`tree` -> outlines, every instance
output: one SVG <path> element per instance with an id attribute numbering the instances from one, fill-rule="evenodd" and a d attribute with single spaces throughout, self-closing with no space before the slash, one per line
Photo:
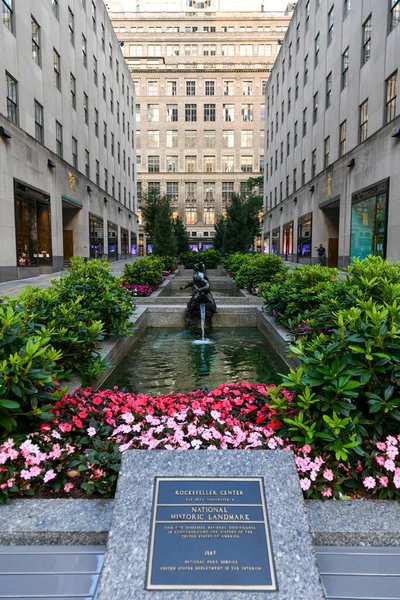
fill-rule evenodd
<path id="1" fill-rule="evenodd" d="M 142 214 L 144 225 L 144 233 L 153 240 L 154 234 L 154 228 L 158 212 L 166 206 L 170 212 L 170 202 L 168 197 L 160 195 L 159 191 L 150 189 L 146 192 L 143 192 L 141 200 Z"/>
<path id="2" fill-rule="evenodd" d="M 153 254 L 160 256 L 173 256 L 176 254 L 177 244 L 174 232 L 174 224 L 171 215 L 171 210 L 168 202 L 164 202 L 158 206 L 156 211 L 153 229 L 151 238 L 153 246 Z"/>
<path id="3" fill-rule="evenodd" d="M 261 226 L 258 214 L 262 207 L 262 198 L 256 196 L 252 196 L 245 198 L 233 194 L 231 202 L 227 209 L 223 249 L 223 253 L 226 254 L 237 252 L 247 252 L 254 242 L 254 238 L 259 234 Z"/>
<path id="4" fill-rule="evenodd" d="M 215 234 L 213 244 L 214 249 L 223 252 L 224 244 L 226 229 L 226 220 L 224 216 L 220 215 L 217 219 L 214 226 Z"/>
<path id="5" fill-rule="evenodd" d="M 189 235 L 185 226 L 181 218 L 177 217 L 174 224 L 174 233 L 176 240 L 177 248 L 176 253 L 181 254 L 190 250 L 189 241 Z"/>

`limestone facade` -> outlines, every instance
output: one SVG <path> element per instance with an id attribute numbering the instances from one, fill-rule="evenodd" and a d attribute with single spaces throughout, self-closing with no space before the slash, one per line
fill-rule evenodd
<path id="1" fill-rule="evenodd" d="M 0 164 L 0 282 L 62 270 L 64 261 L 74 255 L 107 257 L 111 260 L 128 255 L 135 249 L 137 235 L 134 115 L 135 101 L 134 86 L 104 4 L 101 0 L 64 2 L 33 0 L 8 0 L 2 3 L 0 21 Z"/>
<path id="2" fill-rule="evenodd" d="M 263 231 L 265 251 L 280 254 L 289 260 L 310 263 L 318 260 L 316 247 L 323 243 L 331 266 L 346 266 L 353 257 L 362 257 L 372 253 L 400 260 L 400 128 L 399 81 L 400 53 L 400 1 L 378 2 L 371 0 L 360 2 L 321 0 L 299 0 L 266 89 L 264 216 Z"/>
<path id="3" fill-rule="evenodd" d="M 137 103 L 136 123 L 137 135 L 137 167 L 139 192 L 153 186 L 171 197 L 175 214 L 179 214 L 186 224 L 194 249 L 212 244 L 215 218 L 225 210 L 233 192 L 239 193 L 248 178 L 262 175 L 264 144 L 264 88 L 279 49 L 279 42 L 290 22 L 290 13 L 242 12 L 198 12 L 166 13 L 155 14 L 150 12 L 126 13 L 109 13 L 119 40 L 124 43 L 123 50 L 136 87 Z M 141 237 L 141 251 L 146 252 L 146 241 Z"/>

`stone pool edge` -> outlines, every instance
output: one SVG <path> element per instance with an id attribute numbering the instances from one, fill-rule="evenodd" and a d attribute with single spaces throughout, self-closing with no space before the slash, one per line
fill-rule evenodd
<path id="1" fill-rule="evenodd" d="M 0 545 L 93 545 L 106 544 L 108 537 L 114 505 L 114 499 L 30 499 L 16 499 L 9 505 L 0 505 Z M 379 546 L 388 547 L 400 545 L 400 503 L 396 501 L 373 500 L 337 501 L 303 500 L 308 519 L 314 546 Z"/>

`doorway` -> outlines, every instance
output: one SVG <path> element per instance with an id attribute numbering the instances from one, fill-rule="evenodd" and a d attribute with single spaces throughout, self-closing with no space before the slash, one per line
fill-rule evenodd
<path id="1" fill-rule="evenodd" d="M 64 257 L 64 261 L 68 261 L 74 255 L 73 248 L 73 231 L 71 230 L 64 230 L 63 233 L 63 239 Z"/>
<path id="2" fill-rule="evenodd" d="M 322 208 L 321 209 L 324 217 L 328 240 L 327 249 L 327 262 L 329 267 L 334 268 L 338 268 L 339 258 L 339 253 L 338 249 L 339 243 L 339 227 L 340 205 L 340 198 L 335 198 L 332 202 Z"/>

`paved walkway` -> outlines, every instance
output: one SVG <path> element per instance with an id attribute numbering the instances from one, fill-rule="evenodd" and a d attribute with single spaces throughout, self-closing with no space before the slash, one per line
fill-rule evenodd
<path id="1" fill-rule="evenodd" d="M 57 272 L 49 274 L 45 274 L 35 277 L 11 281 L 0 283 L 0 297 L 14 297 L 21 293 L 22 290 L 28 286 L 46 288 L 50 287 L 52 280 L 59 279 L 62 274 L 68 272 L 66 271 Z M 113 275 L 118 276 L 122 275 L 124 269 L 124 265 L 137 259 L 137 257 L 110 263 L 110 271 Z"/>

